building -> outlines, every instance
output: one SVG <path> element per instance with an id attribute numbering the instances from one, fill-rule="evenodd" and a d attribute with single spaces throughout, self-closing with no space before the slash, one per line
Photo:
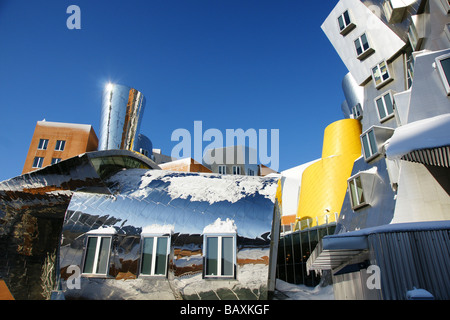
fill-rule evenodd
<path id="1" fill-rule="evenodd" d="M 43 120 L 37 122 L 23 169 L 22 174 L 30 172 L 86 152 L 97 150 L 98 143 L 98 139 L 91 125 L 51 122 Z"/>
<path id="2" fill-rule="evenodd" d="M 209 149 L 204 152 L 203 165 L 209 168 L 213 173 L 237 175 L 258 176 L 266 176 L 272 174 L 277 174 L 277 172 L 268 167 L 258 163 L 258 158 L 257 151 L 253 148 L 246 146 L 238 145 L 240 146 L 232 146 L 221 148 Z"/>
<path id="3" fill-rule="evenodd" d="M 212 173 L 212 171 L 208 168 L 191 158 L 183 158 L 185 159 L 176 160 L 169 162 L 159 164 L 159 167 L 163 170 L 167 170 L 185 172 L 193 172 Z"/>
<path id="4" fill-rule="evenodd" d="M 447 259 L 449 250 L 450 190 L 449 148 L 450 106 L 450 63 L 449 2 L 438 0 L 406 1 L 402 0 L 379 1 L 340 0 L 321 26 L 323 30 L 349 71 L 342 83 L 345 99 L 341 106 L 346 117 L 360 120 L 362 128 L 361 141 L 362 153 L 354 163 L 335 233 L 322 239 L 308 261 L 308 271 L 331 271 L 336 299 L 407 299 L 407 293 L 416 288 L 427 290 L 435 299 L 450 299 L 450 288 Z M 374 286 L 367 284 L 371 274 L 376 271 L 379 278 L 378 284 Z"/>

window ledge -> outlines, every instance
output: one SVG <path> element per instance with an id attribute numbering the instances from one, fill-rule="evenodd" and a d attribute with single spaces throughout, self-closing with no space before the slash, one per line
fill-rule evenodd
<path id="1" fill-rule="evenodd" d="M 364 52 L 358 56 L 357 55 L 357 59 L 361 61 L 364 60 L 375 52 L 376 51 L 372 48 L 370 48 L 368 49 Z"/>
<path id="2" fill-rule="evenodd" d="M 341 35 L 344 36 L 351 32 L 355 27 L 356 29 L 356 25 L 352 22 L 348 25 L 342 30 L 340 32 Z"/>

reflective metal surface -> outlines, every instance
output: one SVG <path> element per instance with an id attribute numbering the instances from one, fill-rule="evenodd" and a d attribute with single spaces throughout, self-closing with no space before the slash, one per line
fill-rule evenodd
<path id="1" fill-rule="evenodd" d="M 103 179 L 120 170 L 128 168 L 158 168 L 148 158 L 130 151 L 119 150 L 113 151 L 91 152 L 65 160 L 42 169 L 0 182 L 0 278 L 4 280 L 15 299 L 48 299 L 56 285 L 55 278 L 55 265 L 63 219 L 74 191 L 94 192 L 98 194 L 111 194 Z"/>
<path id="2" fill-rule="evenodd" d="M 134 150 L 134 146 L 138 136 L 142 117 L 144 112 L 146 99 L 142 93 L 135 89 L 126 86 L 115 84 L 108 84 L 103 93 L 102 108 L 99 138 L 99 150 L 112 150 L 116 149 L 129 150 Z"/>
<path id="3" fill-rule="evenodd" d="M 269 266 L 272 252 L 271 244 L 278 239 L 271 239 L 277 178 L 234 176 L 225 176 L 209 174 L 133 169 L 120 172 L 110 178 L 107 182 L 114 196 L 81 192 L 75 193 L 68 208 L 63 227 L 60 254 L 61 287 L 67 299 L 266 299 L 268 294 Z M 203 271 L 205 258 L 204 236 L 211 227 L 217 235 L 228 231 L 227 226 L 231 222 L 236 230 L 236 249 L 235 278 L 206 279 Z M 79 289 L 71 289 L 71 269 L 75 266 L 82 270 L 87 235 L 114 227 L 108 272 L 106 276 L 81 275 Z M 142 233 L 150 226 L 157 234 L 171 236 L 166 276 L 143 276 L 139 271 L 141 257 Z"/>

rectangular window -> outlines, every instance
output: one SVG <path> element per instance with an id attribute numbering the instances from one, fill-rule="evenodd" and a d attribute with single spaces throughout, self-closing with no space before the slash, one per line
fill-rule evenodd
<path id="1" fill-rule="evenodd" d="M 43 157 L 35 157 L 33 163 L 32 167 L 35 168 L 42 168 L 44 159 Z"/>
<path id="2" fill-rule="evenodd" d="M 362 118 L 363 114 L 362 108 L 360 103 L 357 103 L 352 109 L 352 111 L 353 119 L 357 119 L 358 120 Z"/>
<path id="3" fill-rule="evenodd" d="M 377 107 L 380 122 L 382 122 L 394 116 L 394 108 L 393 97 L 391 91 L 390 91 L 380 96 L 375 99 L 375 103 Z"/>
<path id="4" fill-rule="evenodd" d="M 394 79 L 390 76 L 390 75 L 388 67 L 386 61 L 384 61 L 372 68 L 372 73 L 373 79 L 375 83 L 375 87 L 378 89 L 380 88 L 389 82 Z"/>
<path id="5" fill-rule="evenodd" d="M 364 155 L 366 160 L 368 160 L 375 156 L 378 152 L 378 147 L 376 142 L 375 135 L 373 129 L 366 133 L 361 136 L 362 143 Z"/>
<path id="6" fill-rule="evenodd" d="M 366 58 L 375 51 L 374 50 L 374 49 L 370 47 L 367 36 L 365 33 L 359 37 L 354 41 L 357 57 L 360 61 Z"/>
<path id="7" fill-rule="evenodd" d="M 354 178 L 349 180 L 348 184 L 349 188 L 349 192 L 352 206 L 352 209 L 356 209 L 361 207 L 365 205 L 366 204 L 360 176 L 358 176 Z"/>
<path id="8" fill-rule="evenodd" d="M 351 20 L 350 14 L 348 10 L 347 9 L 344 13 L 339 16 L 337 20 L 338 22 L 339 29 L 341 34 L 344 35 L 348 34 L 355 26 L 355 25 Z"/>
<path id="9" fill-rule="evenodd" d="M 108 271 L 109 260 L 112 236 L 88 236 L 87 242 L 83 272 L 84 274 L 107 275 Z"/>
<path id="10" fill-rule="evenodd" d="M 47 139 L 40 139 L 38 146 L 38 149 L 41 150 L 45 150 L 47 149 L 49 140 Z"/>
<path id="11" fill-rule="evenodd" d="M 255 175 L 254 170 L 248 169 L 247 170 L 247 175 L 250 176 L 254 176 Z"/>
<path id="12" fill-rule="evenodd" d="M 239 166 L 233 166 L 233 175 L 240 175 L 241 173 L 241 167 Z"/>
<path id="13" fill-rule="evenodd" d="M 57 140 L 55 147 L 55 151 L 62 151 L 64 150 L 66 141 L 62 140 Z"/>
<path id="14" fill-rule="evenodd" d="M 235 255 L 236 249 L 235 240 L 235 236 L 206 236 L 205 271 L 205 277 L 234 277 Z"/>
<path id="15" fill-rule="evenodd" d="M 141 267 L 141 275 L 158 276 L 165 276 L 167 273 L 167 263 L 169 251 L 169 237 L 158 237 L 144 237 L 143 240 L 142 252 Z"/>
<path id="16" fill-rule="evenodd" d="M 443 84 L 444 86 L 445 91 L 447 95 L 450 95 L 450 54 L 447 54 L 436 58 L 436 65 Z"/>
<path id="17" fill-rule="evenodd" d="M 218 168 L 219 174 L 226 174 L 226 166 L 224 165 L 219 165 Z"/>
<path id="18" fill-rule="evenodd" d="M 412 49 L 409 49 L 405 56 L 405 60 L 406 68 L 405 66 L 406 74 L 406 89 L 412 88 L 411 87 L 413 82 L 414 74 L 414 58 L 412 54 Z"/>
<path id="19" fill-rule="evenodd" d="M 52 163 L 52 165 L 60 162 L 61 160 L 61 158 L 52 158 L 51 165 Z"/>

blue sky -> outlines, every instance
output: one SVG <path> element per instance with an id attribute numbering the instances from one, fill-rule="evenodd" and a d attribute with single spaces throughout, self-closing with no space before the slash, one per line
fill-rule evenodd
<path id="1" fill-rule="evenodd" d="M 327 125 L 343 118 L 340 106 L 344 98 L 341 87 L 341 82 L 347 71 L 320 27 L 337 2 L 332 0 L 318 1 L 290 0 L 64 0 L 0 0 L 0 104 L 2 121 L 0 128 L 0 181 L 20 175 L 37 121 L 44 119 L 48 121 L 92 124 L 98 135 L 102 92 L 106 83 L 110 81 L 134 87 L 146 95 L 147 103 L 140 131 L 151 139 L 155 148 L 161 148 L 164 154 L 169 154 L 177 142 L 170 141 L 172 132 L 179 128 L 194 131 L 194 121 L 202 121 L 204 130 L 215 127 L 225 133 L 225 129 L 279 129 L 280 141 L 279 170 L 284 170 L 321 157 L 323 131 Z M 81 30 L 70 30 L 66 27 L 67 7 L 73 3 L 81 8 Z"/>

